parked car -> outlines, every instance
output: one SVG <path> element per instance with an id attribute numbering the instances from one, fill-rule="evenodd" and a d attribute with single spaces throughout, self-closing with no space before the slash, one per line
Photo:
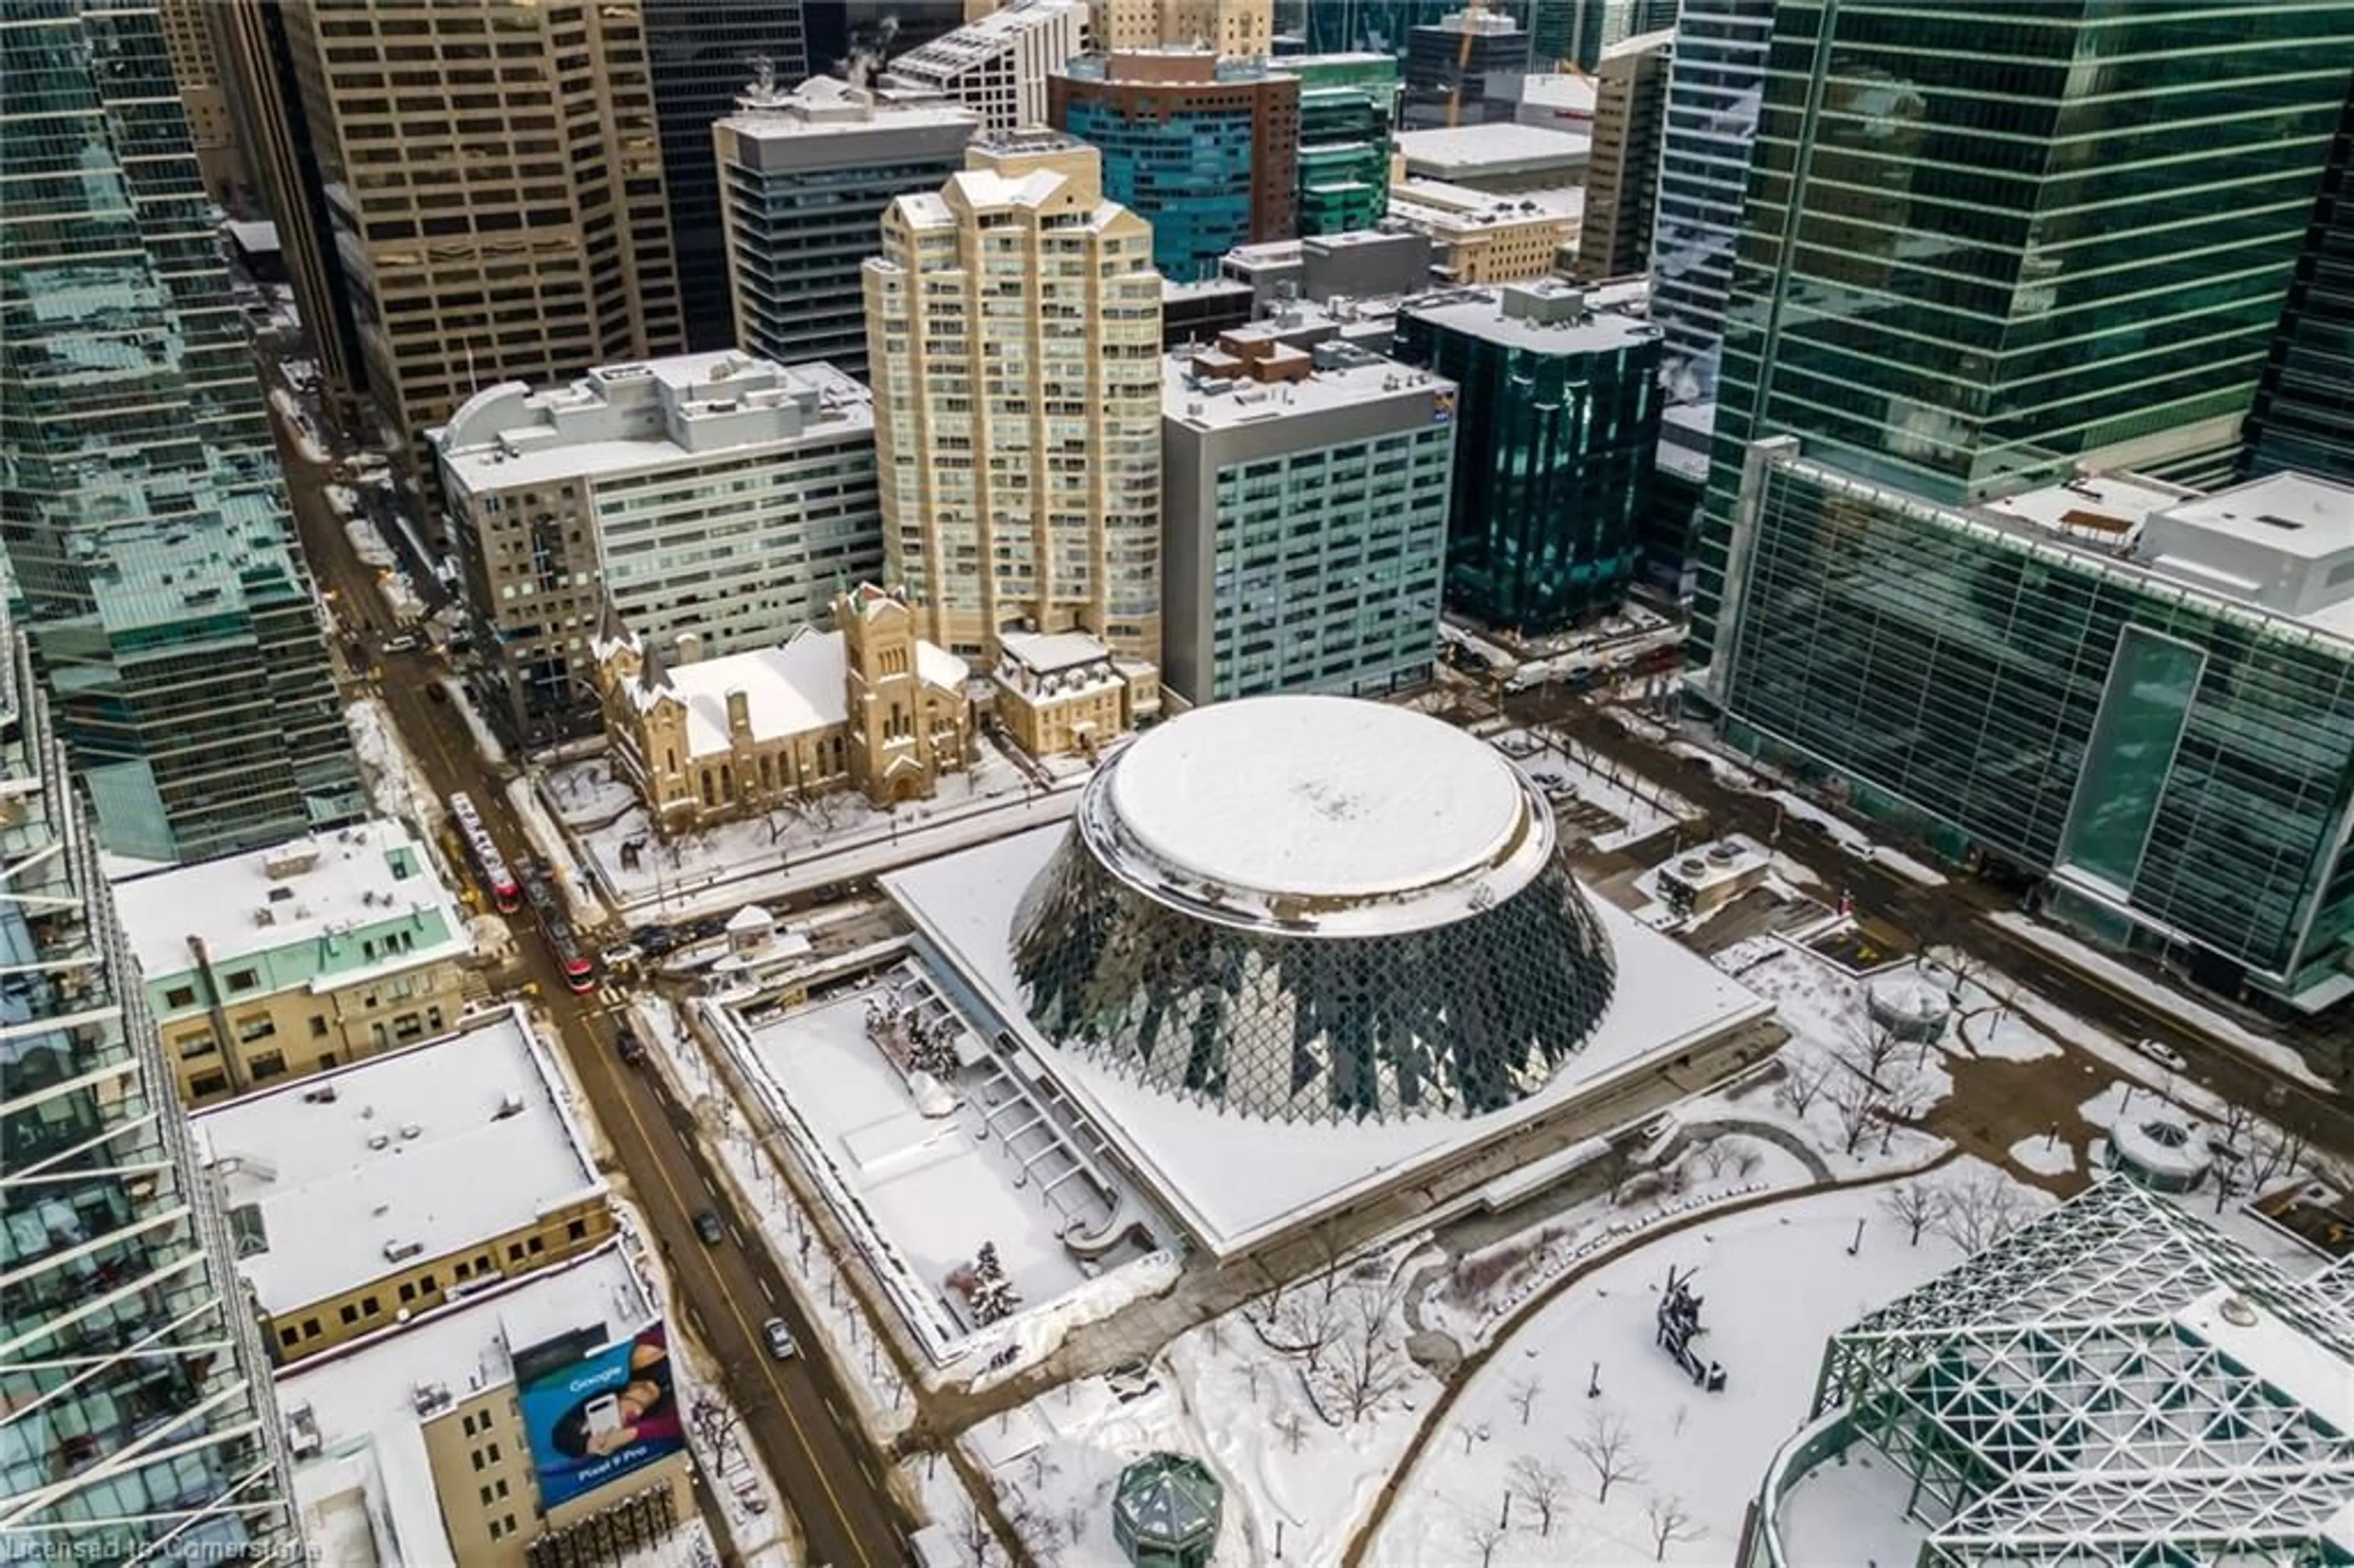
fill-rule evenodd
<path id="1" fill-rule="evenodd" d="M 716 1213 L 710 1210 L 704 1210 L 695 1213 L 693 1223 L 698 1235 L 705 1245 L 716 1245 L 722 1241 L 724 1234 L 722 1224 Z"/>
<path id="2" fill-rule="evenodd" d="M 2172 1072 L 2179 1074 L 2188 1071 L 2189 1063 L 2180 1052 L 2158 1041 L 2148 1039 L 2142 1039 L 2137 1043 L 2136 1049 L 2148 1058 Z"/>
<path id="3" fill-rule="evenodd" d="M 641 1065 L 644 1061 L 646 1053 L 642 1044 L 630 1028 L 622 1027 L 617 1033 L 615 1042 L 617 1052 L 624 1063 L 633 1066 Z"/>
<path id="4" fill-rule="evenodd" d="M 761 1331 L 771 1358 L 779 1361 L 790 1359 L 797 1353 L 797 1344 L 788 1326 L 781 1318 L 770 1317 L 762 1323 Z"/>

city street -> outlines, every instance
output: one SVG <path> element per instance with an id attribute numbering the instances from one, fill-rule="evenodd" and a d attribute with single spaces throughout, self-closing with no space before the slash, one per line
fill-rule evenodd
<path id="1" fill-rule="evenodd" d="M 891 1498 L 878 1455 L 846 1412 L 850 1405 L 776 1265 L 757 1245 L 758 1228 L 730 1213 L 693 1141 L 691 1116 L 659 1091 L 651 1075 L 623 1065 L 613 1047 L 616 1011 L 595 996 L 568 991 L 526 914 L 512 917 L 522 969 L 557 1027 L 562 1046 L 670 1269 L 680 1308 L 719 1363 L 750 1442 L 791 1507 L 812 1563 L 877 1568 L 909 1561 L 904 1537 L 911 1524 Z M 469 791 L 504 853 L 518 863 L 530 850 L 507 805 L 500 779 L 482 764 L 460 715 L 427 694 L 440 666 L 430 654 L 376 652 L 377 690 L 437 796 Z M 327 473 L 281 440 L 290 489 L 307 560 L 348 627 L 367 627 L 371 645 L 390 624 L 373 587 L 372 571 L 357 560 L 323 492 Z M 801 1355 L 782 1363 L 769 1358 L 758 1325 L 772 1314 L 786 1319 L 801 1348 Z M 694 1231 L 694 1215 L 706 1208 L 723 1215 L 727 1239 L 707 1246 Z M 366 661 L 360 661 L 349 684 L 367 684 Z"/>

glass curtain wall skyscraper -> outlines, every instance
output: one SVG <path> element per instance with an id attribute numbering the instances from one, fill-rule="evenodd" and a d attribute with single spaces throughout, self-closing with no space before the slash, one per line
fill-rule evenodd
<path id="1" fill-rule="evenodd" d="M 0 1556 L 16 1560 L 161 1564 L 274 1561 L 299 1546 L 288 1510 L 285 1458 L 253 1317 L 234 1275 L 228 1230 L 194 1150 L 81 808 L 20 641 L 0 608 L 0 869 L 11 895 L 0 904 Z"/>
<path id="2" fill-rule="evenodd" d="M 1915 0 L 1779 0 L 1731 298 L 1696 594 L 1695 662 L 1709 658 L 1723 583 L 1724 545 L 1748 444 L 1779 431 L 1801 436 L 1809 457 L 1935 500 L 1967 503 L 2060 476 L 2084 460 L 2193 478 L 2236 443 L 2279 313 L 2354 57 L 2354 8 L 2338 0 L 2288 0 L 2253 7 L 2168 0 L 2001 0 L 1925 5 Z"/>
<path id="3" fill-rule="evenodd" d="M 229 293 L 154 3 L 91 4 L 0 0 L 0 136 L 7 143 L 7 177 L 0 180 L 0 540 L 58 715 L 111 849 L 154 861 L 193 858 L 255 846 L 358 815 L 364 802 L 305 576 L 295 552 L 254 359 Z"/>
<path id="4" fill-rule="evenodd" d="M 1757 117 L 1775 0 L 1686 0 L 1678 21 L 1668 88 L 1652 255 L 1654 317 L 1665 333 L 1670 396 L 1680 401 L 1707 401 L 1715 397 L 1724 306 L 1741 228 L 1742 206 Z"/>
<path id="5" fill-rule="evenodd" d="M 2354 482 L 2354 77 L 2349 77 L 2346 106 L 2281 322 L 2244 435 L 2240 471 L 2244 477 L 2294 470 Z"/>
<path id="6" fill-rule="evenodd" d="M 644 9 L 644 25 L 687 347 L 697 352 L 735 348 L 740 342 L 732 309 L 722 216 L 722 184 L 712 144 L 712 122 L 730 113 L 743 87 L 761 68 L 776 80 L 793 85 L 808 75 L 801 0 L 765 0 L 751 5 L 737 0 L 660 0 Z"/>

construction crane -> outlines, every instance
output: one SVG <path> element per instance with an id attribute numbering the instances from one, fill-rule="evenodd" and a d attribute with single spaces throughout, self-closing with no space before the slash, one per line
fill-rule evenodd
<path id="1" fill-rule="evenodd" d="M 1458 126 L 1464 81 L 1468 73 L 1475 35 L 1473 22 L 1484 13 L 1479 0 L 1470 0 L 1462 15 L 1463 31 L 1457 65 L 1457 70 L 1449 94 L 1446 122 L 1448 129 Z"/>

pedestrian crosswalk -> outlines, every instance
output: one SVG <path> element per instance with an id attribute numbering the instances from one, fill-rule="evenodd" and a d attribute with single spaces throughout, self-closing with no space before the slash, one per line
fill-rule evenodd
<path id="1" fill-rule="evenodd" d="M 610 983 L 599 987 L 595 993 L 599 1002 L 610 1010 L 617 1010 L 626 1005 L 628 1001 L 627 993 Z"/>

